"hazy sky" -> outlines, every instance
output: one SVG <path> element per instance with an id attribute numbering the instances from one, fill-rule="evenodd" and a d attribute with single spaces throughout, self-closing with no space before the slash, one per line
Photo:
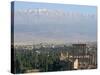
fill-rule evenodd
<path id="1" fill-rule="evenodd" d="M 96 41 L 97 35 L 97 8 L 94 6 L 85 6 L 75 5 L 57 4 L 51 4 L 39 3 L 21 2 L 15 2 L 14 23 L 14 33 L 15 42 L 19 43 L 22 42 L 28 43 L 29 42 L 33 42 L 37 43 L 42 42 L 56 42 L 60 43 L 80 41 Z"/>

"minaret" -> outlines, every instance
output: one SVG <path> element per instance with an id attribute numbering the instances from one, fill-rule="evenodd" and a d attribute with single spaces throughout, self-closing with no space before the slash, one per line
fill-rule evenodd
<path id="1" fill-rule="evenodd" d="M 74 62 L 74 69 L 78 69 L 79 68 L 78 64 L 79 66 L 79 62 L 77 58 Z"/>

